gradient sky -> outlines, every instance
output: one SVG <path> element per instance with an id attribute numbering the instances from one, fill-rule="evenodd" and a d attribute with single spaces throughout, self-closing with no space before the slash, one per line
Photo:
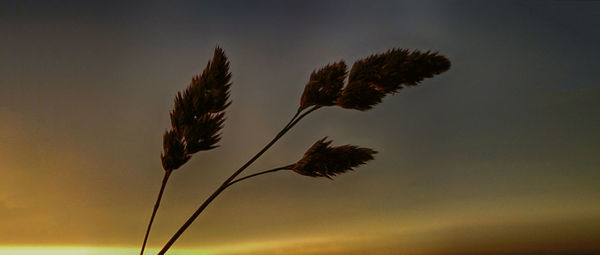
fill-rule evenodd
<path id="1" fill-rule="evenodd" d="M 367 113 L 328 107 L 309 116 L 249 169 L 248 173 L 295 162 L 314 141 L 328 135 L 337 144 L 355 144 L 379 150 L 376 160 L 333 181 L 306 177 L 287 172 L 265 176 L 235 186 L 216 199 L 174 246 L 214 254 L 471 254 L 600 252 L 600 232 L 600 60 L 600 1 L 431 1 L 351 2 L 292 1 L 202 3 L 194 1 L 163 2 L 79 1 L 1 1 L 0 14 L 0 246 L 38 248 L 38 254 L 51 254 L 40 246 L 139 247 L 163 173 L 159 157 L 174 95 L 202 70 L 216 45 L 222 46 L 230 58 L 233 77 L 232 100 L 219 149 L 196 154 L 191 161 L 172 175 L 149 241 L 152 247 L 160 247 L 198 206 L 225 179 L 276 134 L 298 107 L 300 95 L 311 71 L 333 61 L 344 60 L 350 64 L 360 58 L 395 47 L 439 51 L 453 62 L 452 70 L 388 98 Z"/>

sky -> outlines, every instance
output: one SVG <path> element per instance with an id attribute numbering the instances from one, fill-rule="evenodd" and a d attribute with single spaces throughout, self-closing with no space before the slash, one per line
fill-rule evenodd
<path id="1" fill-rule="evenodd" d="M 332 181 L 283 172 L 264 176 L 233 186 L 216 199 L 175 244 L 173 254 L 211 254 L 234 255 L 269 254 L 418 254 L 439 255 L 462 254 L 560 254 L 600 252 L 600 80 L 597 75 L 600 64 L 600 1 L 349 1 L 48 1 L 1 1 L 0 6 L 0 229 L 0 254 L 137 254 L 163 173 L 160 161 L 163 132 L 168 129 L 173 99 L 206 64 L 216 46 L 222 46 L 230 59 L 233 85 L 222 140 L 218 149 L 198 153 L 171 176 L 149 240 L 150 248 L 160 248 L 208 195 L 273 137 L 298 108 L 300 96 L 311 72 L 329 63 L 344 59 L 349 65 L 361 58 L 393 48 L 439 51 L 453 62 L 449 71 L 387 98 L 373 109 L 365 112 L 329 107 L 309 115 L 246 171 L 251 173 L 296 162 L 315 141 L 327 135 L 336 145 L 351 144 L 377 149 L 375 160 Z"/>

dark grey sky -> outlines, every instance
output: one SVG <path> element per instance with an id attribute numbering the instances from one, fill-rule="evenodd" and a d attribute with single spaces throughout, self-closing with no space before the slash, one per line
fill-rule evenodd
<path id="1" fill-rule="evenodd" d="M 270 176 L 234 188 L 216 202 L 178 244 L 189 248 L 327 235 L 336 240 L 363 240 L 364 247 L 440 253 L 469 250 L 461 244 L 476 243 L 491 252 L 516 238 L 531 238 L 533 243 L 552 243 L 552 233 L 562 233 L 565 245 L 591 243 L 600 231 L 598 223 L 600 212 L 600 134 L 600 86 L 597 72 L 600 65 L 600 3 L 595 1 L 339 1 L 206 2 L 36 1 L 9 1 L 0 3 L 0 192 L 0 219 L 11 216 L 11 221 L 0 220 L 0 245 L 138 245 L 162 174 L 159 158 L 163 131 L 168 127 L 173 98 L 205 65 L 216 45 L 224 47 L 230 59 L 233 76 L 232 99 L 220 149 L 197 155 L 171 179 L 151 243 L 159 246 L 213 188 L 244 162 L 281 128 L 298 106 L 299 97 L 311 71 L 333 61 L 344 60 L 349 64 L 360 58 L 395 47 L 439 51 L 453 62 L 451 70 L 414 88 L 405 89 L 368 112 L 326 108 L 305 120 L 250 169 L 254 171 L 295 161 L 316 140 L 328 135 L 337 144 L 352 143 L 380 150 L 375 161 L 333 182 L 286 174 Z M 548 223 L 549 231 L 532 234 L 528 226 Z M 471 239 L 471 231 L 483 233 L 492 228 L 489 239 Z M 578 242 L 573 233 L 582 228 L 592 234 Z M 390 241 L 399 235 L 418 236 L 401 242 Z M 519 235 L 511 236 L 501 229 L 511 225 Z M 565 231 L 565 222 L 573 221 L 574 231 Z M 361 250 L 354 246 L 340 253 Z M 528 250 L 526 243 L 514 249 Z"/>

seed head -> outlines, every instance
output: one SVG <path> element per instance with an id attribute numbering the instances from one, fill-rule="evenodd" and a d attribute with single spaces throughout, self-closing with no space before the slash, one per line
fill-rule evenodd
<path id="1" fill-rule="evenodd" d="M 372 149 L 359 147 L 351 145 L 346 145 L 334 147 L 330 146 L 331 141 L 326 141 L 327 137 L 317 141 L 312 147 L 307 150 L 302 159 L 297 162 L 292 168 L 292 170 L 302 175 L 314 177 L 325 177 L 331 179 L 331 177 L 345 172 L 353 170 L 353 168 L 366 163 L 368 161 L 374 159 L 373 154 L 378 153 Z"/>
<path id="2" fill-rule="evenodd" d="M 397 93 L 403 86 L 413 86 L 418 84 L 423 80 L 446 71 L 450 68 L 450 61 L 445 57 L 435 52 L 424 52 L 416 51 L 410 52 L 404 49 L 393 49 L 381 54 L 375 54 L 355 62 L 352 67 L 348 79 L 348 84 L 342 91 L 337 103 L 340 107 L 360 110 L 362 111 L 370 109 L 375 105 L 381 102 L 385 95 Z"/>
<path id="3" fill-rule="evenodd" d="M 231 84 L 231 74 L 229 71 L 229 63 L 225 54 L 221 48 L 217 47 L 214 52 L 212 61 L 209 61 L 202 74 L 194 77 L 188 86 L 183 92 L 179 92 L 175 98 L 174 107 L 170 114 L 172 130 L 165 134 L 165 140 L 178 140 L 178 144 L 170 142 L 165 144 L 172 146 L 179 146 L 175 149 L 164 147 L 164 152 L 161 157 L 165 163 L 165 158 L 176 158 L 182 155 L 170 155 L 174 150 L 178 152 L 181 146 L 186 160 L 179 164 L 163 164 L 163 167 L 169 166 L 170 167 L 176 166 L 176 168 L 164 168 L 173 170 L 180 166 L 190 158 L 192 154 L 200 151 L 213 149 L 221 138 L 220 131 L 222 129 L 225 118 L 225 109 L 230 105 L 229 96 Z"/>

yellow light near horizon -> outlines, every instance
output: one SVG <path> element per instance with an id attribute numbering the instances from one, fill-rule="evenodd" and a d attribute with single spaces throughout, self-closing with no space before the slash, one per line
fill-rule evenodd
<path id="1" fill-rule="evenodd" d="M 315 249 L 308 246 L 317 244 L 318 250 L 328 250 L 321 245 L 326 244 L 331 242 L 336 243 L 344 239 L 320 238 L 310 237 L 312 238 L 302 238 L 252 242 L 240 243 L 218 247 L 204 248 L 170 249 L 168 253 L 171 255 L 214 255 L 237 254 L 261 254 L 265 251 L 269 251 L 272 254 L 274 250 L 284 249 L 293 250 L 295 255 L 300 251 Z M 139 254 L 139 247 L 97 247 L 75 246 L 0 246 L 0 255 L 97 255 L 130 255 Z M 145 250 L 147 254 L 156 254 L 161 249 L 155 248 L 149 248 Z"/>
<path id="2" fill-rule="evenodd" d="M 90 247 L 68 246 L 20 246 L 16 247 L 4 246 L 0 246 L 0 255 L 130 255 L 139 253 L 139 248 L 111 247 Z M 188 254 L 189 255 L 207 255 L 212 253 L 199 249 L 174 249 L 169 252 L 169 254 L 178 255 Z M 154 254 L 158 252 L 158 249 L 147 249 L 148 254 Z"/>

